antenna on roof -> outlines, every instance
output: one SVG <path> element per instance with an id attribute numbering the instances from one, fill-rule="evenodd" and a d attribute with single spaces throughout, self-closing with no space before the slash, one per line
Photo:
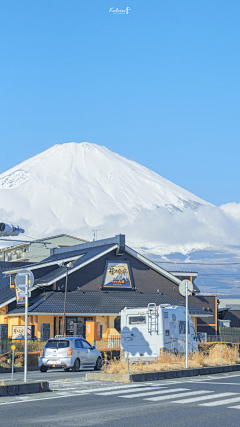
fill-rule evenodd
<path id="1" fill-rule="evenodd" d="M 93 235 L 93 241 L 96 241 L 97 239 L 97 233 L 98 231 L 102 231 L 106 229 L 92 229 Z"/>

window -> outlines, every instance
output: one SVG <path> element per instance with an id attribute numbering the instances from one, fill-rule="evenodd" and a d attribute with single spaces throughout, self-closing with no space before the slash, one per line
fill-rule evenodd
<path id="1" fill-rule="evenodd" d="M 176 321 L 176 315 L 174 314 L 172 314 L 172 320 L 175 321 Z"/>
<path id="2" fill-rule="evenodd" d="M 118 316 L 114 319 L 114 327 L 120 334 L 121 330 L 121 318 L 122 317 Z"/>
<path id="3" fill-rule="evenodd" d="M 169 336 L 169 330 L 165 330 L 165 336 Z"/>
<path id="4" fill-rule="evenodd" d="M 194 328 L 192 324 L 190 330 L 191 328 L 191 335 L 195 340 L 196 336 L 196 333 Z"/>
<path id="5" fill-rule="evenodd" d="M 82 340 L 79 339 L 75 340 L 75 348 L 82 348 L 81 341 Z"/>
<path id="6" fill-rule="evenodd" d="M 184 321 L 179 321 L 179 334 L 186 334 L 186 322 Z M 190 332 L 189 325 L 189 321 L 188 324 L 188 335 Z"/>
<path id="7" fill-rule="evenodd" d="M 129 317 L 129 324 L 146 324 L 146 316 L 135 316 L 133 317 Z"/>
<path id="8" fill-rule="evenodd" d="M 164 318 L 168 318 L 168 312 L 164 312 Z"/>
<path id="9" fill-rule="evenodd" d="M 69 347 L 69 341 L 67 340 L 51 340 L 47 342 L 45 346 L 47 348 L 55 348 L 59 349 L 61 348 L 65 348 Z"/>
<path id="10" fill-rule="evenodd" d="M 83 340 L 81 340 L 82 347 L 85 349 L 91 349 L 92 347 L 87 341 Z"/>

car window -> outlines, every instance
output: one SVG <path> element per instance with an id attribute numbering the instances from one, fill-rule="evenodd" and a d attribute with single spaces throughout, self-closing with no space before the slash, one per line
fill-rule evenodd
<path id="1" fill-rule="evenodd" d="M 52 340 L 48 341 L 45 345 L 45 348 L 55 348 L 59 349 L 61 348 L 65 348 L 69 347 L 69 340 Z"/>
<path id="2" fill-rule="evenodd" d="M 86 349 L 91 349 L 92 347 L 87 341 L 83 340 L 81 340 L 82 347 Z"/>
<path id="3" fill-rule="evenodd" d="M 75 348 L 82 348 L 82 347 L 80 339 L 76 339 L 78 340 L 75 340 Z"/>

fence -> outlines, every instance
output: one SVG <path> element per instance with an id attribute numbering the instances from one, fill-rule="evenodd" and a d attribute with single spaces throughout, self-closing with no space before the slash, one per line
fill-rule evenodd
<path id="1" fill-rule="evenodd" d="M 232 335 L 236 336 L 236 335 L 240 336 L 240 328 L 236 327 L 219 327 L 219 334 L 224 336 L 225 335 Z"/>
<path id="2" fill-rule="evenodd" d="M 208 335 L 207 338 L 207 342 L 221 342 L 236 343 L 240 343 L 240 335 Z"/>
<path id="3" fill-rule="evenodd" d="M 121 335 L 119 334 L 111 334 L 109 335 L 108 336 L 108 348 L 120 348 L 121 344 Z"/>

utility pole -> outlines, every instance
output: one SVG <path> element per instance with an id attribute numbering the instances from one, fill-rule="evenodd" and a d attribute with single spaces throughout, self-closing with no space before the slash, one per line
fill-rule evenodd
<path id="1" fill-rule="evenodd" d="M 63 322 L 63 334 L 65 337 L 66 333 L 66 309 L 67 295 L 68 277 L 68 269 L 73 267 L 73 266 L 72 262 L 69 262 L 69 263 L 65 265 L 64 263 L 59 263 L 58 265 L 61 267 L 66 268 L 66 276 L 65 287 L 64 304 Z"/>

